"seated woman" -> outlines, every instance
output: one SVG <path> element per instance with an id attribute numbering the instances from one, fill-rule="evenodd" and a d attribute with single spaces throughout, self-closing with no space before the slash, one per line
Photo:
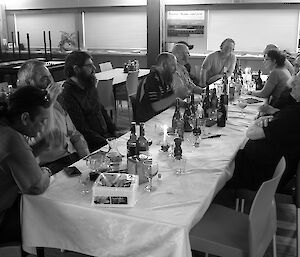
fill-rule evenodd
<path id="1" fill-rule="evenodd" d="M 266 57 L 267 52 L 271 50 L 275 50 L 280 51 L 280 50 L 277 45 L 272 44 L 268 44 L 265 48 L 263 52 L 264 57 Z M 295 71 L 295 69 L 290 61 L 286 58 L 285 62 L 284 63 L 286 64 L 284 64 L 287 69 L 290 73 L 292 75 L 296 74 Z"/>
<path id="2" fill-rule="evenodd" d="M 49 97 L 46 91 L 31 86 L 27 86 L 19 89 L 10 95 L 7 102 L 0 103 L 0 198 L 0 243 L 13 242 L 21 242 L 20 214 L 19 207 L 20 193 L 36 195 L 42 193 L 48 188 L 50 180 L 51 172 L 48 168 L 41 168 L 36 161 L 32 148 L 28 144 L 25 137 L 35 137 L 39 133 L 44 130 L 44 125 L 47 121 L 49 117 L 49 109 L 51 102 Z M 47 142 L 39 142 L 36 147 L 43 147 L 47 146 Z"/>
<path id="3" fill-rule="evenodd" d="M 249 91 L 248 94 L 263 98 L 267 98 L 270 105 L 276 107 L 279 98 L 283 91 L 287 90 L 289 88 L 287 82 L 291 77 L 290 72 L 286 69 L 284 64 L 286 57 L 277 50 L 271 50 L 267 52 L 264 61 L 265 68 L 271 71 L 264 87 L 260 90 L 253 91 Z"/>

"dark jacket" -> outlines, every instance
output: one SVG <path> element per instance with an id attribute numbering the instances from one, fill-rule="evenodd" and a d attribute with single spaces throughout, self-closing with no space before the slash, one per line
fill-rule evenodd
<path id="1" fill-rule="evenodd" d="M 83 135 L 88 144 L 90 152 L 98 149 L 107 143 L 106 138 L 115 136 L 115 127 L 111 120 L 106 111 L 98 99 L 98 95 L 95 87 L 88 88 L 83 90 L 73 81 L 71 79 L 67 79 L 63 85 L 64 88 L 58 99 L 58 100 L 66 111 L 67 111 L 73 122 L 78 131 Z"/>

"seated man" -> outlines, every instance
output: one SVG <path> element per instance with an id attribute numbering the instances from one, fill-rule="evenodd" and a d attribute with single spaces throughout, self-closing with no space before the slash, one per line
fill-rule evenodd
<path id="1" fill-rule="evenodd" d="M 190 77 L 195 85 L 199 85 L 199 79 L 198 76 L 200 75 L 199 73 L 197 77 L 197 75 L 194 69 L 192 69 L 192 67 L 189 61 L 185 61 L 187 62 L 183 63 L 184 66 L 188 72 L 190 76 Z M 185 41 L 178 41 L 178 44 L 183 44 L 187 46 L 188 48 L 188 50 L 192 50 L 194 47 L 194 45 L 190 45 Z"/>
<path id="2" fill-rule="evenodd" d="M 279 189 L 287 183 L 293 176 L 296 170 L 297 164 L 300 158 L 300 120 L 297 118 L 300 114 L 300 77 L 293 77 L 293 81 L 291 84 L 292 90 L 290 95 L 293 97 L 296 103 L 291 105 L 287 105 L 278 111 L 272 116 L 264 116 L 254 121 L 253 125 L 248 128 L 247 135 L 249 139 L 244 148 L 238 152 L 235 161 L 235 170 L 232 179 L 226 184 L 230 187 L 239 188 L 247 188 L 253 190 L 257 190 L 264 181 L 270 179 L 273 175 L 276 165 L 282 156 L 286 157 L 287 166 L 280 183 Z"/>
<path id="3" fill-rule="evenodd" d="M 56 100 L 57 96 L 60 92 L 61 88 L 58 84 L 54 82 L 53 77 L 44 63 L 38 60 L 27 60 L 21 67 L 18 73 L 18 86 L 24 86 L 29 85 L 40 88 L 49 90 L 53 103 L 53 108 L 51 108 L 51 118 L 48 123 L 47 127 L 42 135 L 36 139 L 38 141 L 47 136 L 47 141 L 49 141 L 49 145 L 40 149 L 39 160 L 41 166 L 46 166 L 51 169 L 52 173 L 56 173 L 66 167 L 72 164 L 88 154 L 89 152 L 87 144 L 83 137 L 76 129 L 67 113 Z"/>
<path id="4" fill-rule="evenodd" d="M 235 68 L 236 62 L 236 57 L 233 52 L 234 51 L 235 43 L 232 39 L 228 38 L 221 43 L 220 48 L 221 50 L 211 53 L 206 57 L 201 67 L 200 74 L 200 86 L 204 88 L 209 85 L 222 78 L 224 73 L 224 68 L 227 69 L 226 73 L 227 77 L 230 77 Z"/>
<path id="5" fill-rule="evenodd" d="M 115 127 L 103 106 L 99 101 L 96 89 L 96 84 L 95 67 L 91 57 L 87 52 L 79 51 L 74 51 L 66 57 L 65 66 L 65 74 L 67 78 L 63 85 L 64 89 L 59 97 L 60 102 L 70 116 L 75 126 L 82 134 L 87 142 L 91 152 L 96 150 L 107 144 L 106 140 L 107 138 L 116 136 L 116 131 Z"/>
<path id="6" fill-rule="evenodd" d="M 172 89 L 171 84 L 173 79 L 173 75 L 176 70 L 176 57 L 172 54 L 164 52 L 158 55 L 157 60 L 157 65 L 151 68 L 151 71 L 138 87 L 136 99 L 136 122 L 144 122 L 150 119 L 159 113 L 168 108 L 175 103 L 177 97 L 184 99 L 188 96 L 188 91 L 186 87 L 181 87 L 174 93 Z"/>
<path id="7" fill-rule="evenodd" d="M 186 87 L 189 91 L 193 93 L 200 94 L 203 92 L 203 89 L 198 86 L 195 85 L 191 79 L 189 74 L 185 66 L 185 65 L 189 60 L 189 56 L 190 56 L 188 47 L 184 44 L 177 44 L 173 47 L 172 51 L 173 55 L 177 58 L 177 62 L 176 71 L 173 76 L 172 89 L 176 92 L 179 87 Z"/>
<path id="8" fill-rule="evenodd" d="M 45 90 L 41 90 L 34 87 L 29 86 L 20 88 L 10 95 L 7 103 L 0 103 L 0 197 L 0 243 L 15 242 L 21 242 L 20 213 L 19 207 L 20 193 L 36 195 L 44 192 L 49 186 L 51 171 L 44 167 L 40 168 L 30 147 L 23 136 L 34 137 L 39 133 L 43 131 L 44 125 L 49 118 L 51 101 Z"/>

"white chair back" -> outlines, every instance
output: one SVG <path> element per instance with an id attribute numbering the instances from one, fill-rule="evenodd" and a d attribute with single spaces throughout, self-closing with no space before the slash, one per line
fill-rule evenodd
<path id="1" fill-rule="evenodd" d="M 109 79 L 107 80 L 99 80 L 96 87 L 98 95 L 99 100 L 106 110 L 111 110 L 115 109 L 115 102 L 113 90 L 113 79 Z"/>
<path id="2" fill-rule="evenodd" d="M 250 227 L 249 232 L 249 256 L 252 257 L 259 256 L 263 256 L 264 253 L 269 244 L 265 242 L 270 242 L 277 229 L 277 225 L 276 208 L 275 204 L 274 197 L 278 184 L 285 169 L 286 163 L 284 157 L 282 157 L 277 166 L 272 179 L 264 182 L 259 189 L 252 204 L 249 216 Z"/>
<path id="3" fill-rule="evenodd" d="M 138 75 L 139 71 L 131 71 L 133 72 L 129 72 L 127 77 L 126 84 L 127 93 L 129 98 L 132 96 L 136 95 L 138 86 Z"/>
<path id="4" fill-rule="evenodd" d="M 99 66 L 101 72 L 113 69 L 111 62 L 107 62 L 103 63 L 100 63 Z"/>

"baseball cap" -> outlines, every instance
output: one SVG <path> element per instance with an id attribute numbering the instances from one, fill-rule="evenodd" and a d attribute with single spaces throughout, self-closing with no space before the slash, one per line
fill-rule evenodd
<path id="1" fill-rule="evenodd" d="M 190 50 L 192 50 L 194 47 L 194 45 L 190 45 L 186 42 L 184 41 L 180 41 L 177 43 L 181 44 L 185 44 L 189 49 Z"/>

